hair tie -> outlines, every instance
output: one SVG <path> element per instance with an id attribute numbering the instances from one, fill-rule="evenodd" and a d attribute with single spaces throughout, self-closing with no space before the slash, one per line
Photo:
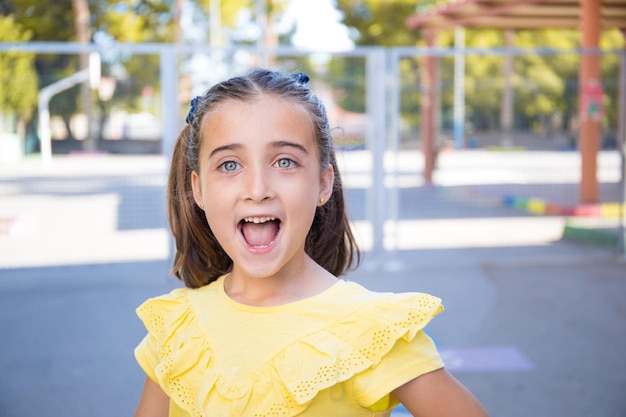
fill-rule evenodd
<path id="1" fill-rule="evenodd" d="M 198 100 L 202 97 L 198 96 L 197 96 L 192 99 L 190 103 L 191 107 L 185 120 L 188 125 L 192 122 L 196 109 L 196 107 Z"/>
<path id="2" fill-rule="evenodd" d="M 296 78 L 296 81 L 304 85 L 306 85 L 309 81 L 310 78 L 309 77 L 307 74 L 303 73 L 299 72 L 301 73 L 296 73 L 292 75 Z"/>

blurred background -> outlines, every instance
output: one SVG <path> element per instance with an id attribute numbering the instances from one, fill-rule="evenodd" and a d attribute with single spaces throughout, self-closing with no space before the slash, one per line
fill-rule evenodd
<path id="1" fill-rule="evenodd" d="M 180 285 L 169 274 L 172 246 L 165 213 L 165 188 L 171 150 L 192 98 L 219 81 L 259 66 L 309 74 L 311 88 L 326 104 L 354 230 L 365 255 L 362 266 L 348 277 L 382 291 L 426 291 L 442 297 L 447 309 L 430 327 L 449 369 L 479 397 L 493 416 L 626 416 L 626 306 L 625 193 L 626 1 L 524 2 L 512 0 L 434 1 L 310 0 L 132 0 L 1 0 L 0 5 L 0 300 L 0 417 L 131 415 L 144 379 L 131 353 L 144 331 L 133 310 L 142 300 Z M 393 415 L 406 415 L 401 406 Z"/>

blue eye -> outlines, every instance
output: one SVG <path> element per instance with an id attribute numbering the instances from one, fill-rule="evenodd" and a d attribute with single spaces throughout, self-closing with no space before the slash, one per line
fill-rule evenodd
<path id="1" fill-rule="evenodd" d="M 281 158 L 274 164 L 279 168 L 285 169 L 290 168 L 294 165 L 294 161 L 288 158 Z"/>
<path id="2" fill-rule="evenodd" d="M 237 162 L 233 161 L 226 161 L 220 165 L 220 169 L 227 172 L 231 172 L 237 170 L 239 166 L 239 165 Z"/>

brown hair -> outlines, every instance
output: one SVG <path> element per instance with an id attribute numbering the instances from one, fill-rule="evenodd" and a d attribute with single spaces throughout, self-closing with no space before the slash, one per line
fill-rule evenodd
<path id="1" fill-rule="evenodd" d="M 195 204 L 191 183 L 191 172 L 199 170 L 199 160 L 202 122 L 206 115 L 225 101 L 234 99 L 246 101 L 267 94 L 292 101 L 303 107 L 311 117 L 318 146 L 321 168 L 332 165 L 334 172 L 333 192 L 328 202 L 318 207 L 305 243 L 305 252 L 320 265 L 336 276 L 342 275 L 357 266 L 360 260 L 360 253 L 350 228 L 345 206 L 342 184 L 331 139 L 328 120 L 324 105 L 311 91 L 307 85 L 308 77 L 304 74 L 286 74 L 258 68 L 246 76 L 232 78 L 215 85 L 204 94 L 194 99 L 187 120 L 187 124 L 180 133 L 174 148 L 168 183 L 167 213 L 176 248 L 172 271 L 187 287 L 196 288 L 206 285 L 232 269 L 232 261 L 220 245 L 207 222 L 204 212 Z"/>

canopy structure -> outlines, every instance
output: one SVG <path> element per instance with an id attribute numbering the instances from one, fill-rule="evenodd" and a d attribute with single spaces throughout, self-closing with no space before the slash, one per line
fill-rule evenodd
<path id="1" fill-rule="evenodd" d="M 470 28 L 515 29 L 541 29 L 548 28 L 581 29 L 581 23 L 582 1 L 570 0 L 462 0 L 439 6 L 426 12 L 412 15 L 406 19 L 407 26 L 412 29 L 427 29 L 442 30 L 449 29 L 459 26 Z M 599 8 L 599 20 L 596 24 L 602 29 L 611 29 L 615 28 L 626 30 L 626 0 L 593 0 Z"/>
<path id="2" fill-rule="evenodd" d="M 601 30 L 618 28 L 626 37 L 626 0 L 457 0 L 457 1 L 441 5 L 422 13 L 418 13 L 407 17 L 406 24 L 410 29 L 424 31 L 426 39 L 430 46 L 434 46 L 434 37 L 437 32 L 457 27 L 514 30 L 525 30 L 554 28 L 567 29 L 578 29 L 582 32 L 581 43 L 581 60 L 579 76 L 579 91 L 581 107 L 580 120 L 579 147 L 581 154 L 581 170 L 580 199 L 581 203 L 597 203 L 599 199 L 599 190 L 597 178 L 597 157 L 600 139 L 600 119 L 590 111 L 602 96 L 600 61 L 598 50 Z M 428 160 L 434 158 L 432 150 L 434 141 L 433 128 L 424 130 L 424 147 L 427 171 L 435 164 Z M 433 109 L 423 108 L 422 116 L 427 118 L 425 124 L 432 127 L 434 115 Z M 618 137 L 624 142 L 624 121 L 618 131 Z M 624 114 L 624 96 L 619 99 L 620 115 Z M 424 70 L 428 72 L 433 65 L 427 62 Z M 427 181 L 431 178 L 432 172 L 424 172 Z M 425 103 L 435 102 L 434 97 L 430 98 Z M 427 94 L 436 94 L 432 87 Z"/>

